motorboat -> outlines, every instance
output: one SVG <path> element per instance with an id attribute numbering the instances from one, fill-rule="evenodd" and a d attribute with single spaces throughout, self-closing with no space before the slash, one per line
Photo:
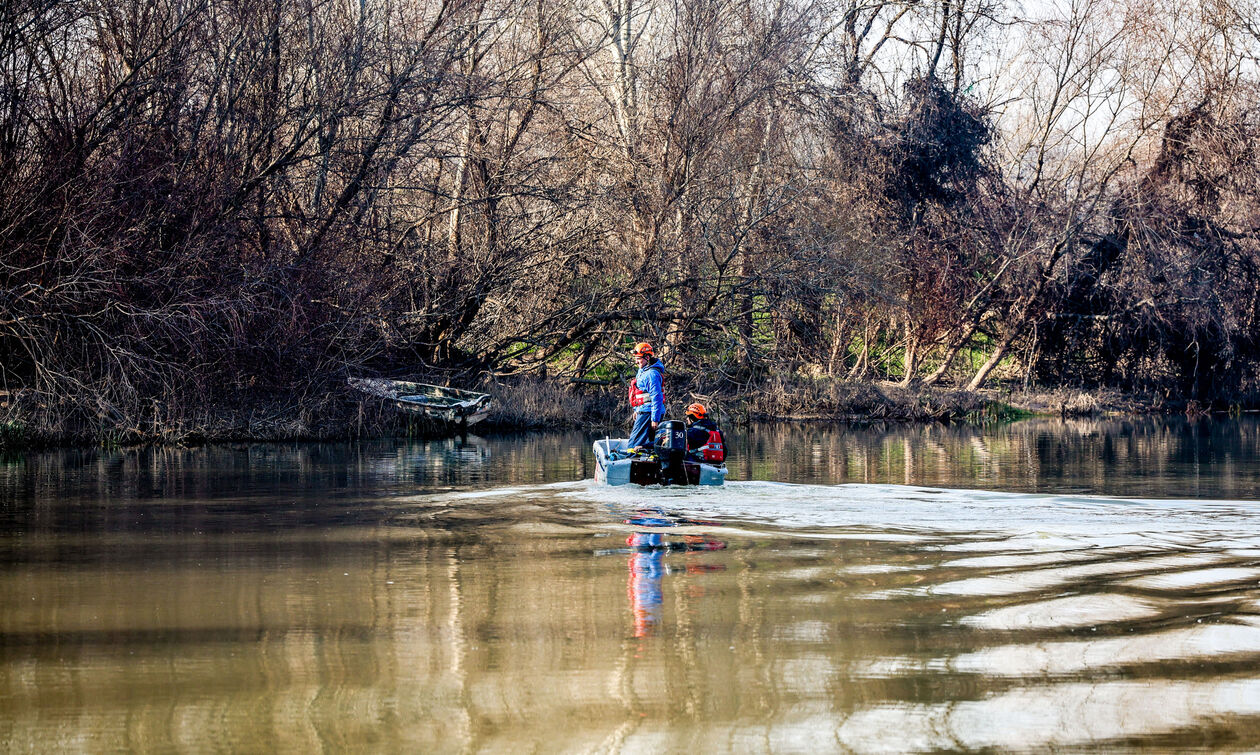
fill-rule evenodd
<path id="1" fill-rule="evenodd" d="M 614 486 L 630 484 L 645 485 L 723 485 L 728 471 L 724 464 L 694 460 L 686 456 L 686 431 L 681 421 L 666 421 L 659 424 L 655 444 L 649 448 L 627 448 L 627 439 L 607 438 L 593 442 L 593 451 L 596 458 L 596 482 Z"/>

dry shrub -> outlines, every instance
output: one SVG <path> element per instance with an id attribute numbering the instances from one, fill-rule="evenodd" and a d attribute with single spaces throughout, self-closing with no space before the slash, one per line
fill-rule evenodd
<path id="1" fill-rule="evenodd" d="M 1012 394 L 1007 400 L 1014 405 L 1028 411 L 1045 414 L 1054 414 L 1065 417 L 1095 416 L 1110 413 L 1127 413 L 1159 411 L 1168 408 L 1154 398 L 1125 394 L 1113 389 L 1096 389 L 1088 391 L 1062 388 L 1058 389 L 1042 390 Z"/>
<path id="2" fill-rule="evenodd" d="M 894 385 L 821 379 L 792 379 L 778 376 L 768 381 L 746 400 L 748 418 L 882 420 L 930 420 L 965 417 L 983 410 L 989 402 L 981 395 L 966 391 L 940 391 L 928 389 L 909 389 Z"/>
<path id="3" fill-rule="evenodd" d="M 587 399 L 562 384 L 532 377 L 509 382 L 496 383 L 486 388 L 494 397 L 494 408 L 484 424 L 490 427 L 530 428 L 575 426 L 582 423 L 587 414 Z"/>
<path id="4" fill-rule="evenodd" d="M 901 407 L 876 385 L 869 383 L 831 382 L 827 387 L 824 406 L 833 416 L 868 417 L 879 419 L 896 417 L 902 413 Z"/>
<path id="5" fill-rule="evenodd" d="M 895 414 L 893 403 L 874 385 L 867 383 L 853 383 L 819 380 L 796 380 L 777 375 L 765 383 L 747 399 L 749 417 L 767 417 L 793 419 L 817 419 L 841 417 L 865 417 L 886 418 Z"/>
<path id="6" fill-rule="evenodd" d="M 924 418 L 939 419 L 965 417 L 973 415 L 977 412 L 982 411 L 989 401 L 978 393 L 963 390 L 945 391 L 933 391 L 929 390 L 923 392 L 919 398 L 919 404 L 924 412 Z"/>
<path id="7" fill-rule="evenodd" d="M 1097 398 L 1090 394 L 1079 392 L 1073 392 L 1062 402 L 1061 415 L 1073 417 L 1098 415 L 1101 411 L 1101 406 Z"/>

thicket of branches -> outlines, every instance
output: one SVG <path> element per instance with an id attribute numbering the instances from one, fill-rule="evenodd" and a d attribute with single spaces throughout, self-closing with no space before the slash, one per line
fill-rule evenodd
<path id="1" fill-rule="evenodd" d="M 1260 355 L 1260 250 L 1257 246 L 1258 12 L 1244 0 L 1070 0 L 1029 19 L 996 0 L 383 0 L 14 0 L 0 6 L 0 391 L 24 395 L 48 426 L 160 423 L 267 395 L 316 395 L 351 374 L 452 368 L 602 377 L 623 366 L 627 341 L 656 340 L 672 364 L 748 382 L 772 372 L 979 386 L 997 377 L 1058 385 L 1106 385 L 1210 400 L 1252 391 Z"/>

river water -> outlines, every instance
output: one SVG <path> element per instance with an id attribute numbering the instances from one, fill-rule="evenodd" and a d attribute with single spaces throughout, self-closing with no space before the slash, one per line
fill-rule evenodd
<path id="1" fill-rule="evenodd" d="M 588 432 L 428 442 L 214 446 L 186 449 L 61 451 L 0 459 L 0 744 L 5 752 L 221 751 L 238 752 L 844 752 L 1112 750 L 1256 750 L 1260 736 L 1260 420 L 1028 420 L 994 427 L 767 425 L 734 431 L 730 481 L 722 488 L 691 490 L 596 487 Z"/>

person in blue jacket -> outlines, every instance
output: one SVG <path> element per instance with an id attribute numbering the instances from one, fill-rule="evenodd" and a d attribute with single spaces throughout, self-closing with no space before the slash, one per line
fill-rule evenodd
<path id="1" fill-rule="evenodd" d="M 656 425 L 664 419 L 665 407 L 663 388 L 663 364 L 655 356 L 652 346 L 646 342 L 637 343 L 632 351 L 639 368 L 636 376 L 629 386 L 628 399 L 634 415 L 634 423 L 626 448 L 642 447 L 649 448 L 653 445 Z"/>

